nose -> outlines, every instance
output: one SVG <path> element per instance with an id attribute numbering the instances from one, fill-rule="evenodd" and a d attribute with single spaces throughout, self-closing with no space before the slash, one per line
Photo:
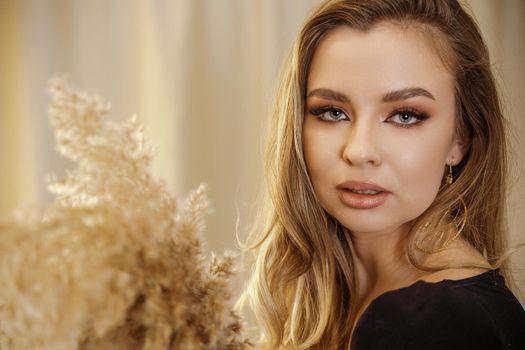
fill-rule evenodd
<path id="1" fill-rule="evenodd" d="M 371 123 L 361 120 L 361 122 L 356 122 L 349 130 L 349 134 L 344 147 L 342 156 L 345 161 L 354 166 L 379 165 L 381 162 L 380 148 L 378 143 L 377 134 L 375 126 Z"/>

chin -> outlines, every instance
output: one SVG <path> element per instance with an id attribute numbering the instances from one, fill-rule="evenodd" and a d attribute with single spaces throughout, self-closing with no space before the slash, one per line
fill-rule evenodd
<path id="1" fill-rule="evenodd" d="M 347 217 L 343 220 L 335 219 L 339 222 L 352 233 L 361 234 L 386 234 L 394 232 L 399 230 L 404 224 L 404 222 L 395 222 L 391 221 L 387 222 L 375 220 L 368 218 L 362 218 L 355 220 L 349 220 Z"/>
<path id="2" fill-rule="evenodd" d="M 355 222 L 349 223 L 351 222 L 345 223 L 340 221 L 343 225 L 343 226 L 353 233 L 368 233 L 385 232 L 392 231 L 396 228 L 388 225 L 383 225 L 375 223 L 375 224 L 366 223 L 360 224 Z"/>

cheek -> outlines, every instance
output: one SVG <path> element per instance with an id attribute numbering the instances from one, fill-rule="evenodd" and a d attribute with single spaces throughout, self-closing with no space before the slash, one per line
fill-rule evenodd
<path id="1" fill-rule="evenodd" d="M 404 146 L 405 151 L 395 158 L 399 160 L 394 163 L 396 168 L 394 172 L 398 175 L 397 179 L 400 189 L 405 195 L 408 201 L 424 208 L 428 207 L 436 197 L 443 178 L 444 168 L 448 148 L 446 143 L 441 139 L 437 139 L 430 137 L 424 140 L 420 139 L 411 141 L 407 140 Z"/>
<path id="2" fill-rule="evenodd" d="M 307 142 L 304 147 L 305 159 L 310 176 L 312 181 L 315 181 L 318 177 L 327 171 L 323 172 L 322 169 L 327 169 L 326 167 L 330 165 L 333 155 L 329 151 L 330 146 L 323 142 L 318 139 L 309 138 Z"/>
<path id="3" fill-rule="evenodd" d="M 341 146 L 340 135 L 332 130 L 327 130 L 317 125 L 312 125 L 314 122 L 305 121 L 302 135 L 304 155 L 308 171 L 312 182 L 316 188 L 321 185 L 323 179 L 325 179 L 330 169 L 334 169 L 335 165 L 339 162 L 339 157 Z"/>

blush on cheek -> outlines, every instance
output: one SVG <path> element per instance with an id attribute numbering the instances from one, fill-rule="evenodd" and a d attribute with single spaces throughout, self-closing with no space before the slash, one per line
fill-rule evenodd
<path id="1" fill-rule="evenodd" d="M 304 157 L 308 167 L 309 172 L 312 176 L 321 175 L 328 169 L 332 168 L 337 159 L 338 155 L 336 147 L 333 144 L 333 138 L 331 139 L 326 135 L 318 131 L 312 130 L 309 128 L 303 132 L 303 149 Z"/>
<path id="2" fill-rule="evenodd" d="M 413 187 L 406 192 L 412 194 L 411 202 L 413 203 L 414 207 L 418 207 L 419 214 L 423 212 L 432 204 L 436 197 L 441 183 L 442 173 L 440 169 L 437 169 L 435 164 L 424 164 L 425 166 L 415 169 L 410 181 L 405 182 Z"/>

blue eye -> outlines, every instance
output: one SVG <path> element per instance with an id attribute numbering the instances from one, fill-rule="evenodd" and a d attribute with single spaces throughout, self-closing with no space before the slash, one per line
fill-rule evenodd
<path id="1" fill-rule="evenodd" d="M 415 125 L 427 119 L 428 119 L 428 115 L 414 110 L 408 109 L 398 111 L 394 112 L 391 116 L 387 118 L 387 121 L 397 125 L 401 127 L 410 127 Z"/>
<path id="2" fill-rule="evenodd" d="M 318 116 L 322 120 L 335 122 L 337 121 L 348 120 L 348 118 L 345 113 L 341 110 L 337 108 L 331 107 L 326 107 L 322 108 L 314 108 L 309 111 L 312 115 Z"/>

